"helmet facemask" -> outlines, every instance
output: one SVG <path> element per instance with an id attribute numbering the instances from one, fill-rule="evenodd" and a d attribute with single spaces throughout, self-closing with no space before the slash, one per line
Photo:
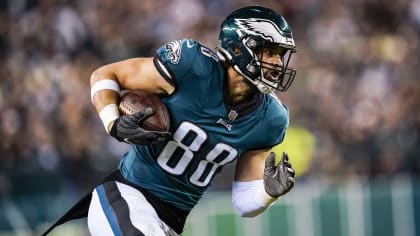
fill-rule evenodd
<path id="1" fill-rule="evenodd" d="M 263 93 L 269 93 L 274 90 L 285 91 L 289 88 L 293 81 L 296 74 L 295 69 L 288 68 L 291 57 L 295 50 L 286 48 L 278 44 L 271 43 L 259 42 L 251 37 L 246 37 L 241 41 L 252 59 L 249 64 L 245 66 L 245 72 L 243 72 L 244 77 L 250 81 L 254 85 Z M 263 54 L 266 49 L 271 50 L 275 54 L 279 55 L 281 61 L 281 65 L 277 64 L 273 64 L 263 60 Z"/>

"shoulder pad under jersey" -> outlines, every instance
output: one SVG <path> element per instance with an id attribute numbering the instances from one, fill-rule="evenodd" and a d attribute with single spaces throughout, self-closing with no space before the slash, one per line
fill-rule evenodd
<path id="1" fill-rule="evenodd" d="M 218 63 L 217 56 L 209 49 L 198 42 L 191 39 L 184 39 L 172 41 L 164 45 L 157 49 L 155 59 L 154 57 L 155 66 L 164 78 L 174 86 L 184 79 L 195 76 L 197 78 L 203 75 L 208 75 L 213 68 L 214 63 Z"/>

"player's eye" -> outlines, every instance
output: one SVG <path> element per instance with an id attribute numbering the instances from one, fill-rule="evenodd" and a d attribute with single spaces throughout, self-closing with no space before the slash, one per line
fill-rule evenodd
<path id="1" fill-rule="evenodd" d="M 276 49 L 270 48 L 265 48 L 263 51 L 264 54 L 271 57 L 272 56 L 276 55 L 275 50 Z"/>
<path id="2" fill-rule="evenodd" d="M 283 57 L 287 51 L 287 49 L 279 47 L 267 47 L 263 49 L 263 52 L 265 55 L 270 57 L 277 56 Z"/>

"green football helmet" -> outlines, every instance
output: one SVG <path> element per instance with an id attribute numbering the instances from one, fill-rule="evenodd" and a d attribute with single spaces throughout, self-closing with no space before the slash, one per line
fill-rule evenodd
<path id="1" fill-rule="evenodd" d="M 295 77 L 296 71 L 288 67 L 291 56 L 297 49 L 292 34 L 291 30 L 286 21 L 280 14 L 270 9 L 259 6 L 248 6 L 237 10 L 233 12 L 222 22 L 219 37 L 219 45 L 217 48 L 217 52 L 219 59 L 228 63 L 240 74 L 243 76 L 260 91 L 264 93 L 269 93 L 274 90 L 285 91 L 289 88 Z M 274 48 L 274 51 L 279 54 L 282 60 L 282 66 L 276 65 L 260 60 L 262 54 L 258 58 L 258 54 L 262 52 L 262 49 L 267 47 Z M 264 76 L 263 68 L 270 68 L 270 76 Z"/>

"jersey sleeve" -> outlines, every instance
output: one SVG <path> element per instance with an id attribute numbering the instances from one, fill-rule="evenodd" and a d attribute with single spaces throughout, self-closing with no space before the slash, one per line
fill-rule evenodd
<path id="1" fill-rule="evenodd" d="M 252 149 L 258 150 L 261 149 L 271 148 L 283 142 L 284 138 L 285 138 L 286 132 L 289 126 L 289 114 L 288 107 L 280 102 L 276 101 L 273 101 L 274 105 L 269 106 L 267 114 L 271 114 L 267 119 L 265 123 L 266 125 L 263 129 L 267 130 L 266 135 L 262 135 L 264 138 L 262 142 L 258 146 Z"/>
<path id="2" fill-rule="evenodd" d="M 285 112 L 281 115 L 282 117 L 278 119 L 283 122 L 279 122 L 278 129 L 278 135 L 277 135 L 273 137 L 274 143 L 272 146 L 274 146 L 278 144 L 283 142 L 284 138 L 285 138 L 286 132 L 289 126 L 289 113 L 288 108 L 286 105 L 282 104 L 281 105 L 284 109 Z"/>
<path id="3" fill-rule="evenodd" d="M 182 79 L 187 78 L 187 74 L 194 73 L 193 64 L 196 64 L 196 60 L 199 60 L 200 55 L 199 54 L 201 45 L 197 42 L 191 39 L 183 39 L 169 42 L 157 49 L 156 54 L 154 58 L 154 62 L 157 69 L 164 78 L 175 87 L 178 86 Z"/>

